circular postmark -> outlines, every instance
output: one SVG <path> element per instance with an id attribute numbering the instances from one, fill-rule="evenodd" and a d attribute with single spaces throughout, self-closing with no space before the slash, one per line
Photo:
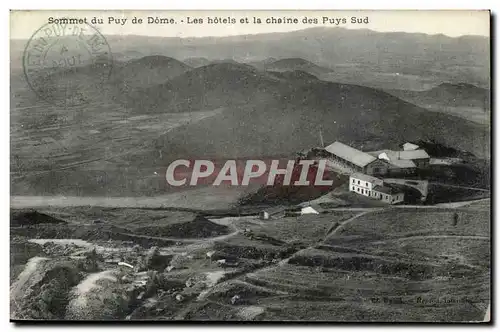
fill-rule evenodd
<path id="1" fill-rule="evenodd" d="M 36 31 L 29 40 L 26 46 L 23 57 L 23 70 L 29 86 L 36 94 L 40 98 L 58 106 L 72 106 L 84 104 L 96 99 L 101 94 L 111 74 L 112 68 L 112 54 L 108 43 L 103 35 L 94 27 L 86 23 L 78 24 L 71 24 L 71 19 L 61 19 L 62 23 L 50 23 L 46 24 Z"/>

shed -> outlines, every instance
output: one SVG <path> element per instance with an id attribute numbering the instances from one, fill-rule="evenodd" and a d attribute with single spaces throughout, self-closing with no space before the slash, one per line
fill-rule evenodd
<path id="1" fill-rule="evenodd" d="M 416 150 L 420 148 L 418 145 L 408 142 L 407 142 L 403 144 L 402 145 L 404 151 L 409 151 Z"/>
<path id="2" fill-rule="evenodd" d="M 302 206 L 298 211 L 300 215 L 311 214 L 318 214 L 325 213 L 326 211 L 326 209 L 325 209 L 318 204 L 314 203 L 315 204 L 300 205 Z"/>
<path id="3" fill-rule="evenodd" d="M 308 214 L 317 214 L 321 213 L 319 212 L 314 208 L 311 206 L 307 206 L 309 207 L 305 207 L 301 209 L 301 215 Z"/>
<path id="4" fill-rule="evenodd" d="M 269 207 L 262 210 L 259 214 L 259 218 L 263 220 L 273 219 L 278 218 L 283 218 L 285 215 L 285 209 L 287 209 L 283 206 L 276 206 L 274 207 Z"/>
<path id="5" fill-rule="evenodd" d="M 385 183 L 384 185 L 380 186 L 378 185 L 373 188 L 373 197 L 382 201 L 390 204 L 394 204 L 399 203 L 404 201 L 404 191 L 396 186 L 394 185 Z"/>

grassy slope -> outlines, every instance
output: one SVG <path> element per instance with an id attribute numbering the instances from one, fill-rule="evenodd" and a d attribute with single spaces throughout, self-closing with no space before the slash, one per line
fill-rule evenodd
<path id="1" fill-rule="evenodd" d="M 415 322 L 438 321 L 469 321 L 482 319 L 488 300 L 490 276 L 489 227 L 490 219 L 488 203 L 483 202 L 458 209 L 391 209 L 374 213 L 367 213 L 351 221 L 323 241 L 327 229 L 335 222 L 344 222 L 353 216 L 353 211 L 262 221 L 256 218 L 232 218 L 235 228 L 248 230 L 232 237 L 218 240 L 212 245 L 186 247 L 186 252 L 193 257 L 186 259 L 181 253 L 173 260 L 178 268 L 166 275 L 169 279 L 178 278 L 183 286 L 189 278 L 204 278 L 205 272 L 226 273 L 228 281 L 222 281 L 198 300 L 198 285 L 185 288 L 181 293 L 189 297 L 181 307 L 170 307 L 172 296 L 164 295 L 147 310 L 148 317 L 156 319 L 171 319 L 178 316 L 187 319 L 229 319 L 339 321 L 411 321 Z M 125 226 L 132 229 L 144 225 L 174 225 L 181 220 L 189 221 L 193 217 L 192 213 L 165 211 L 80 208 L 63 210 L 53 215 L 62 218 L 66 215 L 72 215 L 74 219 L 66 219 L 72 224 L 82 222 L 83 216 L 91 220 L 99 216 L 116 226 Z M 215 250 L 214 257 L 235 260 L 240 263 L 237 269 L 220 267 L 205 255 L 209 250 Z M 231 300 L 237 293 L 242 302 L 231 306 Z M 172 308 L 159 314 L 155 309 L 165 305 Z M 452 217 L 454 212 L 458 212 L 459 218 L 455 226 Z M 451 237 L 432 238 L 439 235 L 455 235 Z M 288 262 L 280 260 L 292 256 Z M 223 219 L 217 223 L 225 224 Z"/>
<path id="2" fill-rule="evenodd" d="M 462 238 L 452 237 L 446 238 L 408 237 L 415 234 L 446 235 L 489 236 L 489 213 L 483 209 L 479 214 L 476 209 L 463 208 L 458 211 L 460 217 L 456 226 L 451 225 L 452 210 L 415 210 L 407 209 L 366 214 L 346 225 L 343 231 L 333 235 L 314 248 L 303 250 L 293 255 L 289 262 L 248 274 L 243 278 L 247 304 L 261 307 L 264 313 L 256 319 L 271 320 L 398 321 L 429 322 L 438 321 L 444 322 L 482 320 L 489 298 L 489 239 Z M 221 316 L 216 309 L 220 309 L 235 291 L 214 291 L 216 302 L 208 303 L 201 309 L 193 313 L 194 318 L 204 314 L 214 320 Z M 227 317 L 239 318 L 239 312 L 234 307 L 224 312 Z M 311 216 L 307 227 L 316 228 L 316 220 L 326 217 Z M 271 293 L 259 294 L 258 287 L 262 287 Z M 301 223 L 294 222 L 289 231 Z"/>

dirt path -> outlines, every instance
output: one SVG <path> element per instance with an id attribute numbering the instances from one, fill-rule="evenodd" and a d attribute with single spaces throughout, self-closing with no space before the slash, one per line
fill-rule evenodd
<path id="1" fill-rule="evenodd" d="M 413 236 L 398 238 L 385 240 L 383 241 L 378 241 L 380 242 L 384 242 L 389 240 L 400 241 L 415 239 L 464 239 L 485 240 L 490 240 L 491 238 L 487 236 L 465 235 L 427 235 L 429 236 L 423 235 L 419 235 L 417 236 Z M 378 242 L 374 242 L 372 243 L 376 243 Z"/>
<path id="2" fill-rule="evenodd" d="M 179 208 L 193 210 L 201 210 L 209 212 L 215 210 L 227 210 L 231 204 L 234 204 L 235 199 L 231 195 L 238 194 L 240 189 L 236 190 L 224 187 L 214 187 L 210 186 L 187 190 L 183 190 L 153 197 L 118 197 L 96 196 L 10 196 L 10 208 L 40 208 L 44 207 L 61 208 L 87 206 L 106 208 L 158 208 L 171 209 Z"/>
<path id="3" fill-rule="evenodd" d="M 346 225 L 360 217 L 370 213 L 383 210 L 384 209 L 378 208 L 373 210 L 367 211 L 365 211 L 354 216 L 346 220 L 341 223 L 334 229 L 329 233 L 328 232 L 327 236 L 335 235 L 338 231 L 338 230 L 342 228 Z"/>
<path id="4" fill-rule="evenodd" d="M 153 240 L 159 240 L 175 242 L 187 243 L 191 243 L 193 244 L 203 242 L 207 242 L 220 241 L 225 240 L 234 236 L 238 234 L 240 230 L 236 230 L 231 233 L 209 238 L 180 238 L 164 237 L 160 237 L 145 235 L 130 233 L 116 233 L 117 235 L 121 235 L 129 237 L 141 238 Z"/>
<path id="5" fill-rule="evenodd" d="M 485 201 L 488 201 L 492 198 L 483 198 L 485 199 L 474 200 L 458 202 L 444 203 L 437 204 L 436 206 L 440 207 L 453 208 L 457 208 L 469 205 L 475 203 L 477 203 Z"/>
<path id="6" fill-rule="evenodd" d="M 343 211 L 360 211 L 362 212 L 344 221 L 336 228 L 330 232 L 327 236 L 331 236 L 336 234 L 337 232 L 348 224 L 367 214 L 376 212 L 384 210 L 386 208 L 372 208 L 356 209 L 342 208 Z M 252 271 L 247 272 L 246 275 L 254 274 L 260 272 L 273 268 L 277 266 L 282 266 L 288 263 L 291 257 L 300 253 L 308 250 L 314 247 L 315 245 L 302 249 L 291 254 L 287 257 L 282 259 L 275 264 L 266 266 Z M 489 240 L 489 237 L 479 236 L 462 236 L 444 235 L 442 236 L 437 235 L 433 236 L 419 236 L 409 237 L 412 238 L 467 238 L 474 239 Z M 424 208 L 435 208 L 432 206 L 421 206 Z M 224 283 L 230 281 L 231 279 L 222 282 Z M 476 201 L 470 201 L 469 204 Z"/>
<path id="7" fill-rule="evenodd" d="M 58 196 L 10 196 L 10 202 L 11 208 L 31 208 L 50 207 L 63 208 L 68 207 L 91 206 L 108 208 L 181 208 L 186 209 L 190 208 L 194 210 L 202 209 L 206 211 L 223 209 L 227 207 L 227 202 L 220 202 L 220 195 L 210 192 L 211 188 L 203 188 L 195 191 L 191 190 L 188 194 L 205 197 L 204 202 L 199 206 L 194 206 L 192 200 L 185 200 L 188 193 L 184 191 L 155 197 L 96 197 Z M 484 198 L 475 200 L 445 203 L 441 203 L 434 205 L 398 205 L 388 206 L 385 208 L 413 208 L 430 209 L 438 207 L 445 208 L 451 208 L 464 206 L 468 204 L 489 200 L 491 198 Z M 357 207 L 340 207 L 336 208 L 326 209 L 329 211 L 351 211 L 368 212 L 377 211 L 385 207 L 373 207 L 369 208 Z M 211 198 L 207 201 L 206 196 Z"/>
<path id="8" fill-rule="evenodd" d="M 479 188 L 475 187 L 470 187 L 457 185 L 445 184 L 437 182 L 430 182 L 429 184 L 437 185 L 445 187 L 455 188 L 464 189 L 474 190 L 486 192 L 490 192 L 490 190 L 488 189 Z"/>
<path id="9" fill-rule="evenodd" d="M 433 205 L 396 205 L 390 206 L 393 208 L 397 208 L 401 209 L 408 208 L 429 209 L 442 208 L 457 208 L 469 205 L 470 204 L 486 201 L 490 200 L 492 198 L 486 198 L 474 200 L 464 201 L 454 202 L 444 203 L 440 203 Z"/>
<path id="10" fill-rule="evenodd" d="M 283 266 L 288 263 L 291 258 L 295 255 L 308 250 L 314 247 L 316 245 L 313 245 L 306 248 L 297 251 L 292 253 L 287 257 L 280 260 L 274 264 L 270 265 L 250 271 L 243 275 L 249 275 L 254 274 L 274 268 L 278 266 Z M 370 213 L 383 210 L 383 208 L 370 208 L 360 213 L 355 216 L 344 221 L 334 230 L 329 235 L 335 234 L 338 229 L 364 215 Z M 232 279 L 227 279 L 220 284 L 226 283 L 230 281 L 235 278 L 230 278 Z M 206 292 L 208 294 L 210 290 Z"/>

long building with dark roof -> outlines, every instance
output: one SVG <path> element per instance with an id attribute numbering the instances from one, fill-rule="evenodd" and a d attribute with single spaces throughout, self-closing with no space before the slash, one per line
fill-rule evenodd
<path id="1" fill-rule="evenodd" d="M 336 164 L 342 168 L 346 168 L 354 172 L 359 172 L 371 175 L 384 175 L 388 173 L 389 164 L 369 154 L 356 149 L 337 141 L 324 148 L 330 155 L 330 160 L 334 165 Z"/>

